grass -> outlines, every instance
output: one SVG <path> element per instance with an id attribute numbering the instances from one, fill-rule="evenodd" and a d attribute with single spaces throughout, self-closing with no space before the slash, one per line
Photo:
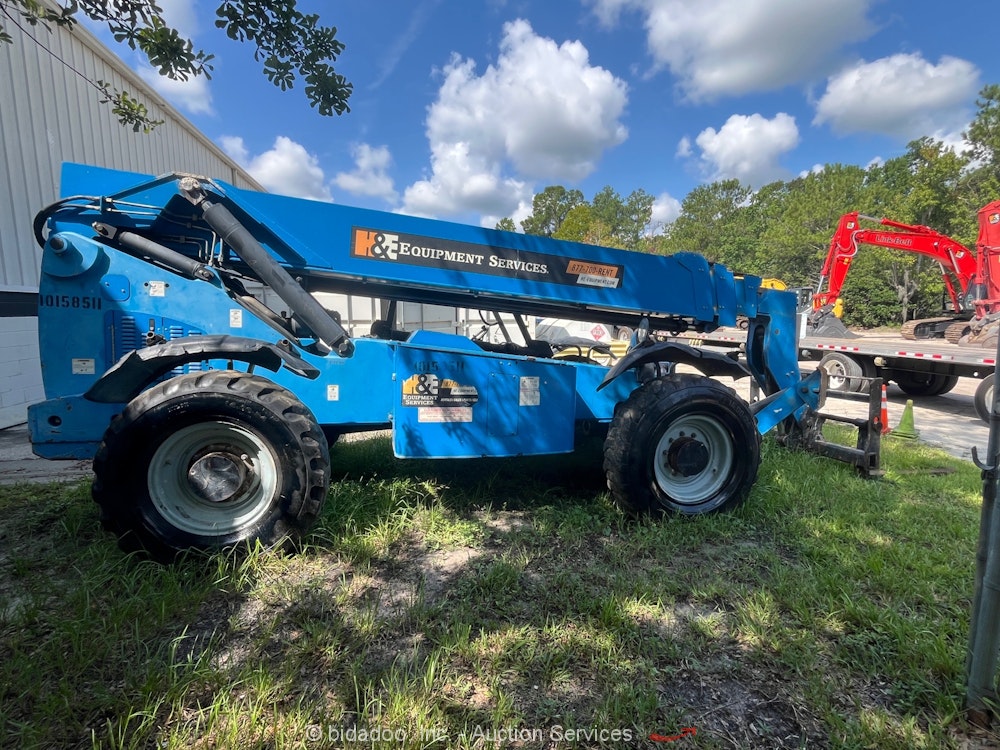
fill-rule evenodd
<path id="1" fill-rule="evenodd" d="M 564 747 L 743 747 L 920 748 L 994 746 L 999 738 L 966 728 L 961 711 L 981 481 L 974 466 L 920 445 L 884 441 L 885 479 L 868 483 L 837 462 L 785 451 L 767 439 L 758 482 L 747 504 L 734 513 L 706 518 L 630 522 L 610 504 L 602 482 L 599 447 L 555 459 L 396 462 L 385 439 L 336 446 L 330 499 L 320 522 L 297 555 L 191 556 L 168 568 L 121 552 L 101 530 L 86 484 L 0 487 L 0 746 L 102 748 L 390 747 L 397 748 Z M 670 745 L 648 739 L 650 734 L 677 738 Z"/>

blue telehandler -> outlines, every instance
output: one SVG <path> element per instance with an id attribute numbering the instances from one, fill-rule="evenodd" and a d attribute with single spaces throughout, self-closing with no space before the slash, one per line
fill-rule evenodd
<path id="1" fill-rule="evenodd" d="M 730 509 L 744 501 L 758 473 L 761 435 L 776 428 L 783 440 L 877 470 L 878 429 L 854 450 L 825 443 L 816 411 L 823 395 L 822 372 L 800 377 L 796 348 L 796 298 L 693 254 L 658 256 L 244 190 L 208 177 L 171 173 L 160 178 L 67 163 L 62 170 L 62 199 L 38 213 L 33 230 L 43 249 L 39 295 L 39 337 L 46 399 L 28 411 L 34 453 L 47 458 L 93 458 L 93 493 L 105 527 L 117 534 L 123 547 L 169 558 L 184 549 L 213 550 L 243 543 L 281 544 L 304 533 L 320 512 L 330 484 L 329 445 L 344 433 L 391 429 L 394 452 L 400 458 L 468 458 L 569 453 L 582 433 L 605 435 L 604 466 L 612 498 L 629 514 L 699 514 Z M 636 330 L 629 351 L 609 368 L 585 356 L 557 357 L 551 345 L 530 336 L 532 317 L 590 320 Z M 524 341 L 496 343 L 430 330 L 400 330 L 395 306 L 406 301 L 484 310 L 516 320 Z M 738 316 L 749 320 L 743 359 L 660 340 L 648 331 L 707 331 L 736 324 Z M 321 291 L 386 299 L 385 314 L 362 335 L 349 333 L 337 311 L 323 307 Z M 751 405 L 717 378 L 753 377 L 762 396 Z"/>

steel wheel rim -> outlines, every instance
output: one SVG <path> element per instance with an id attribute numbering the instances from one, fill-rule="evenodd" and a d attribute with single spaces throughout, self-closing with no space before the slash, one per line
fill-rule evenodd
<path id="1" fill-rule="evenodd" d="M 694 414 L 674 420 L 658 441 L 653 458 L 654 477 L 660 489 L 674 501 L 684 505 L 697 505 L 716 495 L 728 480 L 735 463 L 735 451 L 729 431 L 721 421 L 708 415 Z M 707 461 L 703 469 L 686 477 L 670 464 L 670 458 L 679 440 L 694 440 L 707 450 Z"/>
<path id="2" fill-rule="evenodd" d="M 830 360 L 823 366 L 828 375 L 828 387 L 835 390 L 845 389 L 848 378 L 846 369 L 842 362 L 835 360 Z"/>
<path id="3" fill-rule="evenodd" d="M 205 422 L 185 427 L 173 433 L 157 447 L 151 459 L 147 476 L 147 486 L 152 503 L 165 520 L 179 530 L 198 535 L 225 535 L 253 525 L 267 514 L 275 497 L 279 474 L 277 459 L 264 441 L 250 430 L 234 424 Z M 222 490 L 202 490 L 193 479 L 217 479 L 222 476 Z"/>

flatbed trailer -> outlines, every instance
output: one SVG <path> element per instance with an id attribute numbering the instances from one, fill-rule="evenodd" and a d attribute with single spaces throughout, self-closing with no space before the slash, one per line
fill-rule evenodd
<path id="1" fill-rule="evenodd" d="M 865 333 L 849 339 L 803 336 L 798 339 L 798 361 L 814 361 L 829 374 L 828 391 L 864 393 L 873 378 L 881 378 L 884 383 L 894 382 L 908 395 L 915 398 L 937 396 L 953 390 L 960 376 L 981 380 L 973 399 L 980 419 L 988 422 L 992 399 L 992 393 L 997 354 L 994 350 L 978 347 L 966 347 L 935 340 L 913 341 L 897 336 Z M 723 327 L 709 333 L 686 333 L 666 337 L 684 343 L 709 349 L 740 349 L 746 336 L 739 328 Z"/>

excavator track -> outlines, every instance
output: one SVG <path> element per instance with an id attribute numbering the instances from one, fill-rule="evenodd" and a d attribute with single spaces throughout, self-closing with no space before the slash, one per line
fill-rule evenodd
<path id="1" fill-rule="evenodd" d="M 921 340 L 937 338 L 941 338 L 954 319 L 950 317 L 933 318 L 912 320 L 903 324 L 900 332 L 902 337 L 909 340 Z"/>
<path id="2" fill-rule="evenodd" d="M 971 331 L 970 321 L 960 320 L 954 322 L 947 327 L 944 336 L 947 341 L 952 344 L 959 344 L 961 338 Z"/>

